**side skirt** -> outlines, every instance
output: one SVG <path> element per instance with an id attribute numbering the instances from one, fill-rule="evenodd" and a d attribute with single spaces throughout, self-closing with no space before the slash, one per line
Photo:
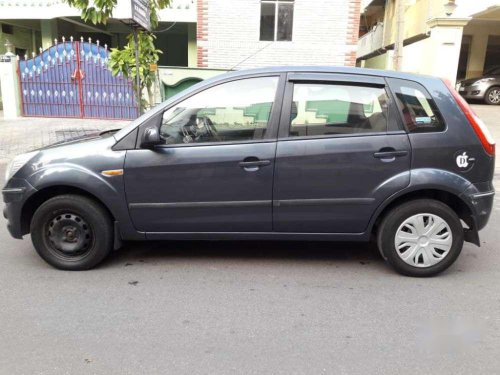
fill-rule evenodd
<path id="1" fill-rule="evenodd" d="M 269 240 L 292 241 L 353 241 L 368 242 L 370 239 L 370 233 L 338 233 L 334 234 L 328 233 L 295 233 L 273 232 L 186 232 L 146 232 L 146 240 Z"/>

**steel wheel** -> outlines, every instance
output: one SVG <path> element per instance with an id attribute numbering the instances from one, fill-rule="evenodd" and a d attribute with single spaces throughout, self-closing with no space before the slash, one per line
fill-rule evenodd
<path id="1" fill-rule="evenodd" d="M 65 259 L 72 260 L 81 259 L 87 255 L 92 247 L 94 239 L 92 228 L 81 216 L 69 212 L 57 215 L 47 222 L 45 232 L 47 243 L 51 251 L 58 257 Z"/>
<path id="2" fill-rule="evenodd" d="M 451 249 L 453 240 L 452 232 L 450 227 L 447 222 L 440 217 L 436 215 L 428 213 L 424 213 L 411 216 L 404 221 L 399 227 L 395 236 L 395 245 L 396 251 L 400 258 L 406 263 L 412 266 L 421 268 L 430 267 L 440 262 L 447 256 Z"/>

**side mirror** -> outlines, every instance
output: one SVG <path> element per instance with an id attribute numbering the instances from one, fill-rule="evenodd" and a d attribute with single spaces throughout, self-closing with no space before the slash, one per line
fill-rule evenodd
<path id="1" fill-rule="evenodd" d="M 152 148 L 157 145 L 162 143 L 158 128 L 156 127 L 149 127 L 144 130 L 142 137 L 140 145 L 141 148 Z"/>

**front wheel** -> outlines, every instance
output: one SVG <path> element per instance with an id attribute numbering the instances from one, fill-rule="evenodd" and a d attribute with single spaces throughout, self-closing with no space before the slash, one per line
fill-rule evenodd
<path id="1" fill-rule="evenodd" d="M 66 270 L 84 270 L 92 268 L 102 261 L 111 251 L 113 243 L 113 228 L 108 214 L 102 206 L 93 200 L 79 195 L 60 195 L 52 198 L 43 203 L 36 211 L 31 222 L 31 236 L 34 247 L 40 256 L 48 263 L 56 268 Z"/>
<path id="2" fill-rule="evenodd" d="M 493 105 L 499 105 L 500 103 L 500 87 L 491 87 L 493 88 L 488 89 L 485 95 L 484 101 L 488 104 Z"/>
<path id="3" fill-rule="evenodd" d="M 443 271 L 453 264 L 461 252 L 464 240 L 463 229 L 459 218 L 451 208 L 439 201 L 428 199 L 420 199 L 404 203 L 396 207 L 387 214 L 379 227 L 377 239 L 379 249 L 386 261 L 400 273 L 409 276 L 424 277 L 433 276 Z"/>

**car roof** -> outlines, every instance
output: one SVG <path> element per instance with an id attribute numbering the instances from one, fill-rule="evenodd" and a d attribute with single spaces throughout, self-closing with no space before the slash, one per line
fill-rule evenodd
<path id="1" fill-rule="evenodd" d="M 230 76 L 234 77 L 252 74 L 279 73 L 336 73 L 362 75 L 405 79 L 417 81 L 423 77 L 428 78 L 437 78 L 413 73 L 400 72 L 389 70 L 374 69 L 357 67 L 335 66 L 270 66 L 270 67 L 242 69 L 215 76 L 218 78 L 224 78 Z"/>

